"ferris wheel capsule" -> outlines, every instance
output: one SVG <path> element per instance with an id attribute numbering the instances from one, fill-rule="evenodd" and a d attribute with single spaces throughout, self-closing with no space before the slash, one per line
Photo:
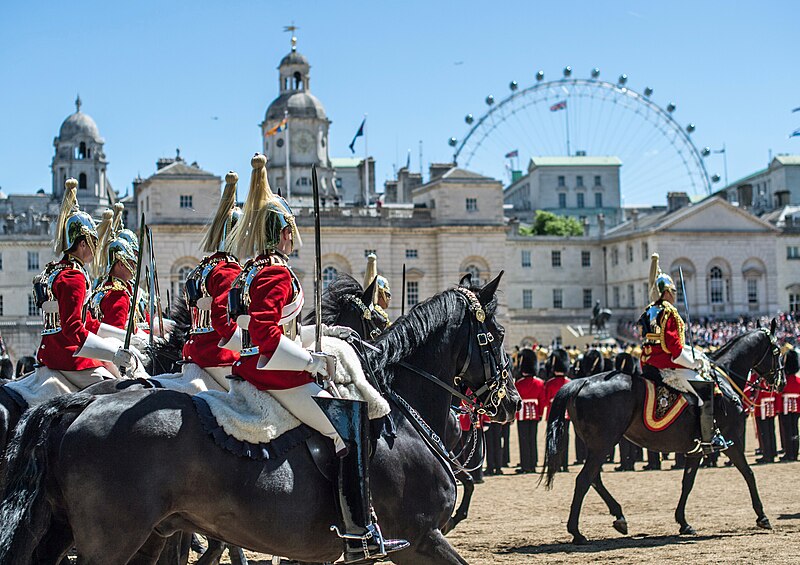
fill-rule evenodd
<path id="1" fill-rule="evenodd" d="M 674 103 L 670 102 L 667 106 L 666 108 L 667 112 L 672 113 L 675 111 L 676 107 L 676 106 Z"/>
<path id="2" fill-rule="evenodd" d="M 511 81 L 509 84 L 509 88 L 511 91 L 515 91 L 518 89 L 518 85 L 517 81 Z"/>
<path id="3" fill-rule="evenodd" d="M 448 143 L 451 147 L 455 147 L 457 143 L 457 139 L 455 137 L 451 137 L 448 141 Z"/>
<path id="4" fill-rule="evenodd" d="M 647 97 L 650 97 L 653 93 L 654 92 L 653 88 L 649 87 L 646 87 L 644 91 L 644 95 Z"/>
<path id="5" fill-rule="evenodd" d="M 592 69 L 591 73 L 591 77 L 595 79 L 599 78 L 600 74 L 600 69 L 596 67 Z"/>
<path id="6" fill-rule="evenodd" d="M 488 95 L 485 100 L 485 101 L 487 105 L 490 105 L 494 104 L 494 100 L 495 102 L 493 95 Z"/>
<path id="7" fill-rule="evenodd" d="M 702 156 L 705 157 L 709 156 L 711 152 L 710 147 L 705 146 L 701 151 Z"/>
<path id="8" fill-rule="evenodd" d="M 695 130 L 696 129 L 695 124 L 691 123 L 687 125 L 686 128 L 687 133 L 693 133 Z"/>
<path id="9" fill-rule="evenodd" d="M 566 66 L 563 70 L 563 76 L 566 78 L 570 77 L 572 73 L 572 69 L 571 66 Z"/>
<path id="10" fill-rule="evenodd" d="M 621 74 L 618 79 L 618 84 L 620 85 L 624 85 L 626 84 L 628 80 L 628 76 L 625 74 Z"/>
<path id="11" fill-rule="evenodd" d="M 474 122 L 474 118 L 472 114 L 467 114 L 465 117 L 465 121 L 467 124 L 471 124 Z"/>
<path id="12" fill-rule="evenodd" d="M 711 181 L 714 183 L 716 183 L 720 181 L 721 179 L 720 175 L 716 174 L 714 174 L 713 176 L 712 174 Z"/>
<path id="13" fill-rule="evenodd" d="M 536 74 L 536 80 L 538 81 L 542 81 L 544 78 L 544 72 L 540 70 Z"/>

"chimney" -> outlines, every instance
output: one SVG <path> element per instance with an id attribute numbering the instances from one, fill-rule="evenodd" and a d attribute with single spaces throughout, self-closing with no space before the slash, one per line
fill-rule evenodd
<path id="1" fill-rule="evenodd" d="M 690 201 L 687 192 L 669 192 L 667 195 L 667 207 L 669 213 L 673 212 L 681 208 L 689 206 Z"/>
<path id="2" fill-rule="evenodd" d="M 597 215 L 597 220 L 599 232 L 600 236 L 604 235 L 605 229 L 605 214 L 601 213 Z"/>
<path id="3" fill-rule="evenodd" d="M 784 218 L 784 224 L 786 228 L 793 228 L 794 226 L 794 217 L 790 215 L 786 215 Z"/>
<path id="4" fill-rule="evenodd" d="M 639 225 L 639 210 L 634 208 L 630 210 L 630 215 L 633 225 L 633 229 L 638 229 Z"/>
<path id="5" fill-rule="evenodd" d="M 588 218 L 584 218 L 583 221 L 583 235 L 585 236 L 589 236 L 590 234 L 590 223 Z"/>
<path id="6" fill-rule="evenodd" d="M 443 176 L 446 172 L 455 167 L 455 164 L 451 162 L 452 163 L 431 163 L 429 169 L 430 181 Z"/>

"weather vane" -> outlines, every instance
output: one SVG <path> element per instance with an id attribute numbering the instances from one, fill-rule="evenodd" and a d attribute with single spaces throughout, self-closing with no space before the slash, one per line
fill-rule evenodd
<path id="1" fill-rule="evenodd" d="M 293 21 L 292 24 L 288 26 L 284 26 L 284 32 L 288 32 L 292 34 L 291 41 L 292 47 L 292 51 L 296 51 L 296 47 L 297 39 L 294 33 L 296 30 L 300 29 L 299 27 L 294 25 Z"/>

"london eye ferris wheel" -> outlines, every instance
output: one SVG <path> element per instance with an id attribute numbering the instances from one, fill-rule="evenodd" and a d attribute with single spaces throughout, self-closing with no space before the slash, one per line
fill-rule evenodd
<path id="1" fill-rule="evenodd" d="M 712 182 L 720 180 L 718 175 L 709 176 L 703 159 L 712 152 L 709 148 L 698 149 L 692 139 L 696 128 L 694 123 L 680 124 L 676 118 L 677 105 L 670 101 L 662 105 L 656 102 L 654 89 L 648 86 L 641 92 L 629 87 L 627 75 L 621 74 L 614 83 L 601 79 L 599 68 L 592 69 L 588 78 L 574 78 L 572 67 L 563 68 L 562 78 L 547 81 L 543 71 L 537 71 L 533 85 L 523 87 L 513 80 L 509 85 L 510 94 L 501 99 L 489 94 L 485 99 L 486 108 L 483 114 L 467 114 L 464 119 L 468 129 L 461 137 L 451 137 L 449 143 L 454 151 L 454 161 L 460 166 L 495 178 L 510 179 L 510 170 L 526 171 L 529 158 L 539 156 L 587 155 L 592 156 L 617 156 L 621 161 L 621 190 L 625 204 L 661 204 L 667 192 L 683 191 L 694 197 L 710 194 Z"/>

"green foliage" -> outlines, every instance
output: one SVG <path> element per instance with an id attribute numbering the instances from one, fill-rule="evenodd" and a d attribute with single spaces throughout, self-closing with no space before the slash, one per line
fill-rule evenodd
<path id="1" fill-rule="evenodd" d="M 543 211 L 538 211 L 535 216 L 534 223 L 529 226 L 520 226 L 519 231 L 520 235 L 530 236 L 541 235 L 570 236 L 579 236 L 583 235 L 583 227 L 580 221 L 571 217 L 557 215 L 551 212 Z"/>

